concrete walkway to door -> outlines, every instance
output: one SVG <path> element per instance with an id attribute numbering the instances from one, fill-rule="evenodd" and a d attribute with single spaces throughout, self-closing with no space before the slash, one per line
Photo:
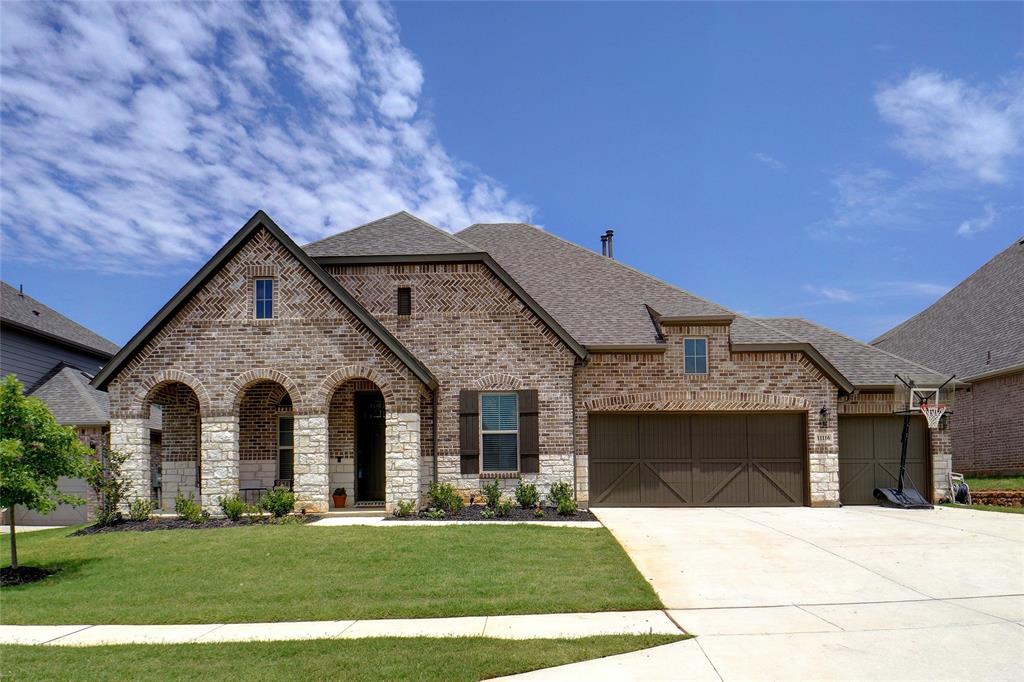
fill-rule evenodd
<path id="1" fill-rule="evenodd" d="M 838 509 L 781 508 L 709 509 L 603 509 L 594 511 L 618 539 L 663 600 L 670 616 L 697 639 L 641 652 L 532 673 L 523 679 L 798 679 L 968 679 L 987 680 L 1018 679 L 1024 666 L 1024 515 L 939 508 L 928 511 L 899 511 L 866 506 Z"/>

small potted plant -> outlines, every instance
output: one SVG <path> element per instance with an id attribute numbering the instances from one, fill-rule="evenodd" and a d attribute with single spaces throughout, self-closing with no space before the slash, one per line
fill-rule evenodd
<path id="1" fill-rule="evenodd" d="M 346 506 L 347 498 L 346 488 L 341 487 L 335 489 L 332 496 L 334 506 L 337 508 L 343 508 Z"/>

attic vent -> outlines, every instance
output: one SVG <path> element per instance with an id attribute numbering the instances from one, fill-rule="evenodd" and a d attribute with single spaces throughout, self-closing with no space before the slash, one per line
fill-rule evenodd
<path id="1" fill-rule="evenodd" d="M 398 300 L 397 304 L 399 316 L 406 316 L 411 315 L 411 288 L 407 287 L 398 287 Z"/>

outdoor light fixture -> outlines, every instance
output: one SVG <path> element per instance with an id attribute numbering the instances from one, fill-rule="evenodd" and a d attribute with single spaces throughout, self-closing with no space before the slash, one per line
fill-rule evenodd
<path id="1" fill-rule="evenodd" d="M 819 411 L 818 417 L 818 421 L 819 427 L 823 429 L 828 428 L 829 424 L 829 411 L 827 407 L 823 405 Z"/>

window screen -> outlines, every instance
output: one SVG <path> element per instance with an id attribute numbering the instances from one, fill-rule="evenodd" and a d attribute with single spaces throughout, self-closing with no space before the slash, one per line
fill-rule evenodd
<path id="1" fill-rule="evenodd" d="M 700 338 L 688 338 L 684 340 L 685 369 L 685 373 L 690 374 L 703 374 L 707 373 L 707 344 L 706 339 Z"/>
<path id="2" fill-rule="evenodd" d="M 483 393 L 480 398 L 481 440 L 482 464 L 483 471 L 517 471 L 518 465 L 518 396 L 514 394 L 495 394 Z"/>

